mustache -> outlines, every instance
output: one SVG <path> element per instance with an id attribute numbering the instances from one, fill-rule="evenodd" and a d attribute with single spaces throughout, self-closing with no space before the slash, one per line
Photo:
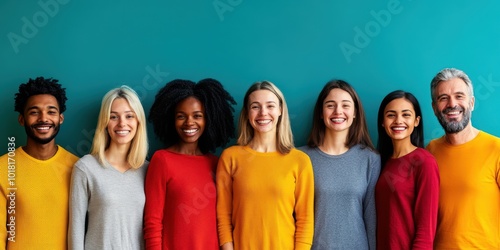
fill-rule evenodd
<path id="1" fill-rule="evenodd" d="M 56 125 L 52 123 L 40 122 L 38 123 L 33 124 L 29 127 L 47 126 L 54 126 Z"/>
<path id="2" fill-rule="evenodd" d="M 465 109 L 459 106 L 454 106 L 456 107 L 451 107 L 445 108 L 442 112 L 443 114 L 447 114 L 447 113 L 455 111 L 459 111 L 464 112 L 465 110 Z"/>

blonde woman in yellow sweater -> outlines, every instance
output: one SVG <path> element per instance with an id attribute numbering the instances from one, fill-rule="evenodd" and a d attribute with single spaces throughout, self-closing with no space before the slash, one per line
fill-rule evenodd
<path id="1" fill-rule="evenodd" d="M 238 145 L 225 149 L 219 160 L 216 179 L 217 185 L 217 216 L 219 239 L 222 249 L 258 249 L 262 250 L 289 249 L 311 249 L 314 227 L 313 218 L 314 184 L 312 166 L 309 157 L 304 153 L 294 148 L 292 135 L 286 102 L 282 93 L 275 85 L 267 81 L 254 83 L 246 93 L 239 121 L 239 132 Z"/>

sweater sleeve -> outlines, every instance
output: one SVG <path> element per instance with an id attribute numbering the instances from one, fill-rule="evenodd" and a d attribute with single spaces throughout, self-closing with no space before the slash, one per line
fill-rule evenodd
<path id="1" fill-rule="evenodd" d="M 69 212 L 68 241 L 68 249 L 73 250 L 83 250 L 85 247 L 85 224 L 88 207 L 88 202 L 90 195 L 88 187 L 88 179 L 86 174 L 79 165 L 84 164 L 80 161 L 76 163 L 72 173 L 70 189 Z"/>
<path id="2" fill-rule="evenodd" d="M 311 160 L 306 155 L 305 159 L 300 161 L 303 166 L 300 165 L 301 171 L 297 177 L 296 183 L 295 194 L 296 203 L 295 206 L 295 223 L 296 227 L 295 236 L 295 250 L 309 250 L 312 245 L 314 230 L 314 178 Z"/>
<path id="3" fill-rule="evenodd" d="M 158 250 L 162 250 L 163 213 L 165 204 L 166 192 L 166 176 L 164 164 L 165 159 L 157 152 L 153 156 L 149 164 L 145 180 L 145 193 L 146 199 L 144 213 L 144 236 L 146 249 L 150 250 L 154 249 Z"/>
<path id="4" fill-rule="evenodd" d="M 437 163 L 433 157 L 426 157 L 415 171 L 415 195 L 416 195 L 414 212 L 415 224 L 415 236 L 412 247 L 413 250 L 424 249 L 432 249 L 434 237 L 436 231 L 438 207 L 439 191 L 439 175 Z"/>
<path id="5" fill-rule="evenodd" d="M 500 155 L 499 158 L 497 161 L 496 172 L 495 170 L 496 175 L 496 179 L 497 185 L 499 188 L 500 190 Z"/>
<path id="6" fill-rule="evenodd" d="M 231 157 L 226 151 L 220 156 L 216 173 L 217 201 L 217 223 L 219 239 L 219 243 L 221 246 L 225 243 L 229 242 L 233 242 L 233 238 L 232 233 L 233 229 L 232 220 L 232 198 L 233 192 L 232 188 L 231 163 Z"/>
<path id="7" fill-rule="evenodd" d="M 369 245 L 369 249 L 374 250 L 376 249 L 376 218 L 375 195 L 375 187 L 380 173 L 381 167 L 381 162 L 379 154 L 375 154 L 368 159 L 370 159 L 368 168 L 368 184 L 365 196 L 363 202 L 363 216 L 365 225 L 366 233 L 368 240 Z"/>

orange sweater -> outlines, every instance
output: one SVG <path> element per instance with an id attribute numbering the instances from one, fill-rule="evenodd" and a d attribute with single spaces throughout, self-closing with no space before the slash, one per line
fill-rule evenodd
<path id="1" fill-rule="evenodd" d="M 442 138 L 431 141 L 427 148 L 435 157 L 438 163 L 441 178 L 440 185 L 440 193 L 438 219 L 438 225 L 435 240 L 435 249 L 500 249 L 500 139 L 481 131 L 474 139 L 464 144 L 454 146 L 449 144 Z"/>
<path id="2" fill-rule="evenodd" d="M 10 167 L 15 166 L 15 176 L 8 172 L 9 158 L 7 154 L 0 157 L 0 226 L 0 249 L 20 249 L 55 250 L 67 248 L 68 204 L 69 185 L 72 167 L 78 158 L 59 146 L 57 153 L 51 158 L 47 160 L 39 160 L 30 156 L 20 147 L 15 150 L 15 156 L 10 158 L 15 160 Z M 8 176 L 15 178 L 9 182 Z"/>
<path id="3" fill-rule="evenodd" d="M 312 167 L 309 157 L 301 151 L 294 149 L 287 155 L 283 155 L 277 152 L 267 153 L 260 153 L 246 146 L 234 146 L 225 150 L 220 157 L 217 172 L 217 213 L 219 240 L 221 245 L 228 242 L 233 242 L 234 248 L 239 250 L 250 249 L 270 250 L 281 249 L 311 249 L 314 227 L 314 213 L 313 209 L 314 195 L 314 184 Z"/>

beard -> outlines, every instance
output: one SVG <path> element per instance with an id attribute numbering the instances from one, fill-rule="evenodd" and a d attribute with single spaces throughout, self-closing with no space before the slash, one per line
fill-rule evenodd
<path id="1" fill-rule="evenodd" d="M 468 109 L 466 109 L 458 106 L 451 108 L 447 108 L 437 114 L 437 117 L 439 122 L 445 131 L 447 133 L 452 134 L 457 133 L 461 131 L 469 124 L 472 110 Z M 451 121 L 447 121 L 446 118 L 445 114 L 449 112 L 453 112 L 454 111 L 461 111 L 463 115 L 461 121 L 457 121 L 456 119 L 452 119 Z"/>
<path id="2" fill-rule="evenodd" d="M 39 123 L 29 126 L 24 126 L 25 131 L 28 137 L 37 143 L 40 144 L 44 145 L 52 141 L 57 135 L 59 131 L 60 127 L 60 125 L 55 125 L 44 123 Z M 41 138 L 37 137 L 33 131 L 34 130 L 36 126 L 40 126 L 41 125 L 48 125 L 53 126 L 54 131 L 52 135 L 50 137 L 46 138 Z"/>

